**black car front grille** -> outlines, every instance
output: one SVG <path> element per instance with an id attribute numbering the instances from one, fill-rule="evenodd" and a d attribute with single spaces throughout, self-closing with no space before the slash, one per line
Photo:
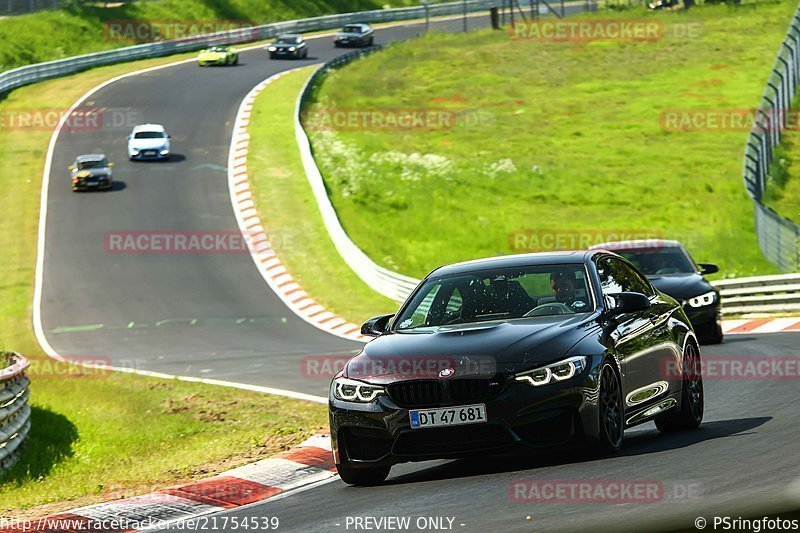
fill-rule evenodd
<path id="1" fill-rule="evenodd" d="M 455 402 L 468 402 L 484 400 L 490 398 L 499 390 L 499 382 L 494 381 L 494 386 L 492 380 L 486 379 L 460 379 L 450 382 L 448 389 L 450 398 Z"/>
<path id="2" fill-rule="evenodd" d="M 444 389 L 443 391 L 442 383 L 434 380 L 423 380 L 417 381 L 401 382 L 388 386 L 388 392 L 393 401 L 399 405 L 404 406 L 413 406 L 436 405 L 442 403 Z"/>
<path id="3" fill-rule="evenodd" d="M 470 378 L 445 380 L 421 380 L 401 382 L 389 385 L 387 390 L 390 397 L 395 403 L 402 407 L 433 407 L 448 404 L 455 404 L 489 400 L 499 394 L 502 388 L 503 380 L 497 377 L 492 378 Z"/>

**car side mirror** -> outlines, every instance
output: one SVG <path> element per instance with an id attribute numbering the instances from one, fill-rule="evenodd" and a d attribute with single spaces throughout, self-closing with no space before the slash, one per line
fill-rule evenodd
<path id="1" fill-rule="evenodd" d="M 719 272 L 719 268 L 716 264 L 708 263 L 699 263 L 700 273 L 704 275 L 708 275 L 713 274 Z"/>
<path id="2" fill-rule="evenodd" d="M 650 300 L 645 294 L 633 292 L 622 292 L 614 294 L 608 295 L 606 297 L 608 304 L 607 315 L 611 316 L 615 316 L 627 313 L 635 312 L 644 310 L 650 307 Z"/>
<path id="3" fill-rule="evenodd" d="M 383 315 L 374 317 L 369 319 L 361 326 L 361 335 L 376 337 L 386 333 L 390 320 L 394 317 L 393 313 L 388 315 Z"/>
<path id="4" fill-rule="evenodd" d="M 75 165 L 69 165 L 68 170 L 73 171 L 77 168 L 76 167 Z"/>
<path id="5" fill-rule="evenodd" d="M 114 163 L 112 162 L 108 164 L 109 167 L 113 167 L 114 165 Z"/>

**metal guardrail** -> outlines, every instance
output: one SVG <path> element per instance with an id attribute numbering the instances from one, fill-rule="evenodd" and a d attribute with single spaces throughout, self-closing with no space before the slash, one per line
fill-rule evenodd
<path id="1" fill-rule="evenodd" d="M 761 276 L 717 281 L 712 284 L 720 290 L 723 315 L 753 314 L 776 315 L 800 312 L 800 274 Z"/>
<path id="2" fill-rule="evenodd" d="M 759 245 L 765 257 L 783 272 L 794 272 L 800 270 L 800 227 L 762 203 L 770 181 L 770 170 L 775 148 L 781 141 L 783 131 L 791 112 L 791 105 L 800 83 L 800 4 L 782 42 L 756 113 L 757 117 L 746 142 L 743 166 L 743 179 L 747 190 L 754 202 L 755 224 Z"/>
<path id="3" fill-rule="evenodd" d="M 30 408 L 28 404 L 29 392 L 29 380 L 25 372 L 30 363 L 21 355 L 13 352 L 0 352 L 0 471 L 7 469 L 15 463 L 18 458 L 30 428 Z"/>
<path id="4" fill-rule="evenodd" d="M 137 45 L 16 68 L 0 74 L 0 95 L 22 86 L 44 80 L 71 74 L 95 67 L 128 61 L 159 57 L 198 50 L 214 44 L 234 44 L 252 42 L 268 39 L 282 33 L 298 33 L 339 28 L 347 24 L 357 22 L 376 23 L 397 21 L 459 14 L 487 9 L 496 4 L 498 0 L 469 0 L 465 2 L 460 1 L 424 6 L 368 11 L 324 16 L 250 27 L 180 39 Z"/>
<path id="5" fill-rule="evenodd" d="M 0 16 L 8 16 L 33 13 L 38 11 L 56 9 L 60 8 L 62 4 L 62 0 L 0 0 Z"/>

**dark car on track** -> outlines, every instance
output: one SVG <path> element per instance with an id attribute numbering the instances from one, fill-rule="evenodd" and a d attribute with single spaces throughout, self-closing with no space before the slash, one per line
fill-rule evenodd
<path id="1" fill-rule="evenodd" d="M 85 154 L 77 156 L 74 162 L 70 165 L 68 169 L 70 173 L 71 184 L 73 191 L 80 191 L 106 189 L 110 189 L 112 185 L 112 169 L 113 163 L 109 163 L 104 154 Z"/>
<path id="2" fill-rule="evenodd" d="M 456 458 L 516 449 L 528 450 L 588 440 L 605 453 L 621 449 L 624 429 L 653 419 L 661 431 L 696 428 L 702 420 L 704 401 L 699 346 L 681 305 L 657 289 L 624 258 L 604 250 L 516 255 L 467 262 L 438 268 L 421 281 L 396 314 L 372 318 L 362 326 L 362 334 L 376 337 L 332 380 L 329 398 L 329 415 L 334 458 L 340 477 L 349 484 L 368 485 L 383 482 L 394 464 L 409 461 Z"/>
<path id="3" fill-rule="evenodd" d="M 307 44 L 301 35 L 297 34 L 285 34 L 277 36 L 276 40 L 267 47 L 271 59 L 280 58 L 290 58 L 295 59 L 306 58 L 308 54 L 308 48 Z"/>
<path id="4" fill-rule="evenodd" d="M 706 344 L 716 344 L 722 342 L 723 336 L 721 321 L 721 301 L 719 291 L 707 281 L 704 276 L 718 272 L 718 267 L 711 263 L 695 263 L 692 257 L 681 243 L 673 240 L 652 239 L 611 242 L 596 245 L 589 248 L 611 250 L 632 262 L 661 291 L 673 297 L 681 303 L 701 343 Z"/>
<path id="5" fill-rule="evenodd" d="M 367 47 L 374 45 L 374 32 L 370 26 L 366 24 L 359 23 L 346 25 L 334 38 L 334 47 Z"/>

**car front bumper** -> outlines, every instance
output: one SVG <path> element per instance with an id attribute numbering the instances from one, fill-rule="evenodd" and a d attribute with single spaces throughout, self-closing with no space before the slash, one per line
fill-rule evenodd
<path id="1" fill-rule="evenodd" d="M 409 410 L 443 407 L 448 405 L 424 407 L 400 407 L 389 395 L 381 395 L 369 404 L 343 401 L 330 397 L 329 414 L 333 451 L 336 464 L 346 463 L 353 467 L 377 467 L 412 461 L 435 459 L 449 459 L 496 452 L 518 448 L 545 448 L 585 439 L 597 439 L 599 432 L 599 420 L 597 403 L 599 366 L 590 366 L 582 374 L 566 382 L 537 387 L 508 378 L 499 394 L 489 399 L 461 402 L 456 405 L 470 405 L 482 403 L 486 405 L 487 423 L 417 429 L 410 429 Z"/>
<path id="2" fill-rule="evenodd" d="M 129 158 L 133 160 L 161 160 L 170 158 L 171 152 L 168 152 L 162 155 L 160 150 L 156 150 L 146 149 L 147 150 L 142 150 L 137 153 L 129 152 Z"/>
<path id="3" fill-rule="evenodd" d="M 362 47 L 366 45 L 365 42 L 358 39 L 334 39 L 334 45 L 342 47 Z"/>
<path id="4" fill-rule="evenodd" d="M 721 308 L 718 301 L 712 305 L 696 308 L 694 308 L 688 305 L 684 305 L 684 310 L 699 340 L 702 342 L 709 340 L 713 340 L 721 334 Z"/>
<path id="5" fill-rule="evenodd" d="M 74 191 L 104 190 L 111 188 L 112 184 L 111 180 L 97 180 L 93 186 L 85 182 L 81 182 L 77 183 L 73 182 L 72 187 Z"/>

